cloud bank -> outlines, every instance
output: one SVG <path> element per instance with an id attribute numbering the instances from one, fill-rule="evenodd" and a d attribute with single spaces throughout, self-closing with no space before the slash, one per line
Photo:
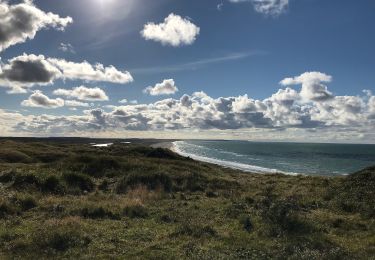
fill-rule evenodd
<path id="1" fill-rule="evenodd" d="M 270 133 L 269 139 L 297 134 L 309 136 L 314 135 L 324 139 L 321 133 L 338 138 L 364 139 L 375 142 L 375 135 L 373 131 L 375 124 L 375 97 L 369 90 L 362 96 L 336 96 L 323 87 L 323 83 L 332 80 L 329 75 L 317 72 L 308 72 L 298 76 L 285 79 L 281 81 L 282 85 L 298 84 L 302 86 L 298 89 L 287 87 L 280 89 L 273 95 L 263 100 L 254 99 L 246 95 L 234 97 L 225 97 L 213 98 L 202 92 L 196 92 L 191 95 L 184 95 L 179 99 L 168 98 L 149 104 L 110 106 L 110 112 L 99 108 L 91 110 L 86 110 L 81 116 L 54 116 L 48 115 L 27 117 L 13 125 L 12 130 L 17 133 L 21 132 L 36 135 L 42 133 L 56 134 L 103 133 L 120 133 L 126 131 L 141 131 L 151 133 L 165 132 L 178 133 L 200 131 L 210 131 L 210 133 L 226 133 L 230 132 L 232 137 L 240 134 L 244 136 L 261 136 L 266 137 L 266 133 Z M 59 101 L 43 100 L 39 97 L 38 102 L 52 106 L 57 106 Z M 34 96 L 30 102 L 36 103 Z M 329 98 L 325 93 L 329 93 Z"/>

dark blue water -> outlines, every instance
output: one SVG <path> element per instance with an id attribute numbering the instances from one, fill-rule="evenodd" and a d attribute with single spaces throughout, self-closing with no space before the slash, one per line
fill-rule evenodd
<path id="1" fill-rule="evenodd" d="M 281 172 L 289 174 L 301 174 L 331 176 L 349 174 L 362 169 L 366 167 L 375 165 L 375 145 L 345 144 L 326 144 L 304 143 L 270 143 L 242 141 L 179 141 L 174 143 L 175 150 L 183 155 L 196 159 L 218 164 L 225 166 L 252 172 Z"/>

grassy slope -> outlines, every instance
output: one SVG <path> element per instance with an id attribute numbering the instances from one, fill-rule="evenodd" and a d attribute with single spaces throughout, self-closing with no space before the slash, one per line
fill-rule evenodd
<path id="1" fill-rule="evenodd" d="M 150 148 L 145 146 L 117 144 L 109 148 L 96 148 L 71 142 L 27 142 L 2 139 L 0 143 L 0 258 L 83 258 L 182 259 L 186 258 L 209 259 L 265 259 L 269 258 L 312 259 L 348 259 L 357 258 L 368 259 L 375 255 L 374 200 L 374 190 L 375 167 L 348 177 L 334 178 L 248 174 L 183 158 L 167 150 Z"/>

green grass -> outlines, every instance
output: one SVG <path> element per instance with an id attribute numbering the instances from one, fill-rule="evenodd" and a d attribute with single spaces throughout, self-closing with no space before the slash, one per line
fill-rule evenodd
<path id="1" fill-rule="evenodd" d="M 30 139 L 17 140 L 1 139 L 0 144 L 0 258 L 52 259 L 192 259 L 371 259 L 375 253 L 375 229 L 374 225 L 375 207 L 375 168 L 369 168 L 349 176 L 332 178 L 321 177 L 249 174 L 181 157 L 168 150 L 151 148 L 141 144 L 133 145 L 117 144 L 107 148 L 95 148 L 77 141 L 36 140 Z"/>

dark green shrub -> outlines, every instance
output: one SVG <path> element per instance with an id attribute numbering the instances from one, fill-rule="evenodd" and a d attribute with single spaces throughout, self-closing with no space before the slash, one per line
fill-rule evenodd
<path id="1" fill-rule="evenodd" d="M 17 211 L 14 206 L 5 201 L 0 201 L 0 218 L 4 218 L 10 215 L 13 215 L 17 213 Z"/>
<path id="2" fill-rule="evenodd" d="M 84 174 L 76 173 L 66 173 L 62 175 L 65 182 L 66 182 L 68 186 L 67 188 L 77 188 L 82 191 L 86 191 L 89 192 L 93 191 L 95 186 L 93 182 L 90 177 Z"/>
<path id="3" fill-rule="evenodd" d="M 171 179 L 168 175 L 160 173 L 159 174 L 149 173 L 132 173 L 122 179 L 118 184 L 116 189 L 118 193 L 125 193 L 129 189 L 135 188 L 139 186 L 144 186 L 146 187 L 150 190 L 154 190 L 158 188 L 162 188 L 164 191 L 169 192 L 172 190 L 172 181 Z"/>
<path id="4" fill-rule="evenodd" d="M 174 234 L 175 235 L 184 235 L 193 237 L 198 238 L 205 237 L 212 237 L 217 235 L 217 232 L 211 226 L 207 225 L 204 226 L 195 224 L 188 223 L 184 223 L 177 228 Z"/>
<path id="5" fill-rule="evenodd" d="M 89 237 L 83 235 L 79 229 L 75 227 L 61 226 L 55 227 L 49 227 L 45 230 L 39 232 L 36 235 L 34 240 L 40 249 L 44 251 L 58 251 L 62 252 L 74 247 L 80 247 L 87 246 L 90 242 Z"/>
<path id="6" fill-rule="evenodd" d="M 40 152 L 34 155 L 35 158 L 39 161 L 45 163 L 50 163 L 58 161 L 67 156 L 63 153 L 57 152 L 49 151 L 42 153 Z"/>
<path id="7" fill-rule="evenodd" d="M 272 201 L 270 205 L 264 205 L 264 208 L 261 209 L 261 215 L 263 219 L 267 224 L 269 228 L 269 234 L 272 236 L 279 236 L 293 232 L 307 232 L 307 226 L 303 225 L 303 223 L 298 220 L 297 216 L 297 212 L 299 208 L 295 201 L 291 200 L 280 200 L 276 201 Z"/>
<path id="8" fill-rule="evenodd" d="M 180 157 L 180 156 L 168 149 L 159 148 L 155 148 L 145 153 L 146 157 L 154 158 L 167 159 L 179 159 Z"/>
<path id="9" fill-rule="evenodd" d="M 239 221 L 245 231 L 250 232 L 252 231 L 253 227 L 253 225 L 249 216 L 245 215 L 241 216 Z"/>
<path id="10" fill-rule="evenodd" d="M 14 180 L 15 176 L 17 173 L 15 171 L 11 170 L 11 171 L 4 172 L 0 174 L 0 181 L 1 183 L 5 183 L 12 182 Z"/>
<path id="11" fill-rule="evenodd" d="M 122 167 L 121 166 L 117 159 L 111 157 L 107 157 L 103 156 L 102 157 L 96 158 L 96 159 L 85 164 L 83 168 L 83 172 L 91 176 L 96 177 L 103 177 L 107 171 L 116 170 L 120 169 Z"/>
<path id="12" fill-rule="evenodd" d="M 103 191 L 107 191 L 109 188 L 109 184 L 108 180 L 103 180 L 101 184 L 100 184 L 98 188 Z"/>
<path id="13" fill-rule="evenodd" d="M 18 189 L 31 188 L 29 187 L 39 188 L 40 186 L 40 181 L 38 177 L 32 174 L 16 174 L 14 177 L 14 181 L 12 185 L 14 188 Z"/>
<path id="14" fill-rule="evenodd" d="M 50 176 L 49 176 L 42 182 L 41 187 L 42 191 L 47 193 L 58 194 L 63 194 L 65 191 L 65 187 L 61 181 L 57 176 L 52 176 L 54 175 Z"/>
<path id="15" fill-rule="evenodd" d="M 126 206 L 123 211 L 123 214 L 128 217 L 131 218 L 145 218 L 148 216 L 148 212 L 146 208 L 144 206 L 140 205 L 129 205 L 131 206 Z"/>
<path id="16" fill-rule="evenodd" d="M 0 150 L 0 162 L 13 163 L 28 163 L 32 162 L 32 159 L 27 155 L 21 152 L 13 150 Z"/>
<path id="17" fill-rule="evenodd" d="M 116 220 L 120 219 L 120 216 L 117 214 L 113 213 L 113 212 L 102 207 L 91 207 L 87 208 L 83 208 L 80 212 L 80 215 L 85 218 L 96 219 L 116 219 Z"/>
<path id="18" fill-rule="evenodd" d="M 209 191 L 206 191 L 206 196 L 209 198 L 214 198 L 218 197 L 218 193 L 211 190 L 207 190 Z"/>
<path id="19" fill-rule="evenodd" d="M 246 209 L 246 205 L 244 203 L 234 202 L 232 204 L 228 206 L 225 210 L 225 215 L 230 218 L 237 218 L 241 215 L 245 213 Z"/>
<path id="20" fill-rule="evenodd" d="M 37 203 L 35 199 L 31 196 L 25 196 L 17 199 L 18 204 L 19 204 L 22 211 L 26 211 L 34 208 L 37 207 Z"/>
<path id="21" fill-rule="evenodd" d="M 195 173 L 189 173 L 184 175 L 180 175 L 173 179 L 176 183 L 177 189 L 181 191 L 189 191 L 194 192 L 199 191 L 203 191 L 207 188 L 208 181 L 206 177 L 200 174 L 193 172 Z"/>

